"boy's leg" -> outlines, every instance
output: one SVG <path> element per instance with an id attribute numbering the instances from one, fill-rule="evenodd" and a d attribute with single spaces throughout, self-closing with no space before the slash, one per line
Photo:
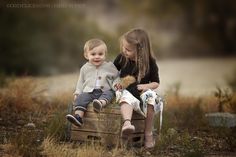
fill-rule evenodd
<path id="1" fill-rule="evenodd" d="M 114 91 L 110 89 L 111 90 L 108 90 L 104 91 L 98 99 L 98 100 L 103 101 L 103 106 L 104 106 L 111 102 L 115 95 Z"/>
<path id="2" fill-rule="evenodd" d="M 87 107 L 90 102 L 92 102 L 93 98 L 93 93 L 80 93 L 82 94 L 78 95 L 77 99 L 75 101 L 75 111 L 78 110 L 85 112 L 87 111 Z M 83 113 L 81 112 L 79 112 L 81 115 L 83 118 Z"/>
<path id="3" fill-rule="evenodd" d="M 66 116 L 67 120 L 71 122 L 73 124 L 80 127 L 81 125 L 82 127 L 83 121 L 79 114 L 71 115 L 72 114 L 67 114 Z"/>
<path id="4" fill-rule="evenodd" d="M 106 106 L 109 102 L 112 102 L 110 101 L 114 98 L 115 94 L 114 91 L 110 90 L 109 90 L 102 92 L 100 96 L 96 99 L 94 99 L 93 104 L 94 109 L 96 112 L 100 112 L 102 108 Z"/>
<path id="5" fill-rule="evenodd" d="M 71 122 L 72 123 L 77 126 L 81 126 L 83 124 L 83 120 L 82 119 L 84 116 L 84 114 L 87 110 L 87 106 L 92 100 L 92 94 L 90 93 L 81 93 L 77 98 L 75 101 L 75 113 L 74 115 L 68 114 L 66 116 L 67 120 Z"/>

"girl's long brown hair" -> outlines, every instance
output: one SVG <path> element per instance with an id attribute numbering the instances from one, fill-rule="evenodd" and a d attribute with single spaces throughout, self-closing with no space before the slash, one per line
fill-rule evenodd
<path id="1" fill-rule="evenodd" d="M 135 60 L 136 66 L 139 70 L 137 78 L 139 83 L 141 80 L 150 69 L 149 64 L 151 58 L 154 58 L 151 47 L 150 40 L 147 33 L 142 29 L 140 29 L 136 28 L 129 31 L 123 35 L 121 36 L 120 41 L 121 49 L 121 53 L 123 53 L 122 50 L 122 46 L 123 40 L 125 40 L 130 44 L 134 45 L 136 47 L 136 51 Z M 128 60 L 129 59 L 125 58 L 127 64 L 128 61 Z"/>

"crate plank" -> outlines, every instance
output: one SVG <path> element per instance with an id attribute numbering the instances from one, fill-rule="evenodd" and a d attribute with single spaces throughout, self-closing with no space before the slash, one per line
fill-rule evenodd
<path id="1" fill-rule="evenodd" d="M 119 135 L 103 133 L 94 132 L 78 131 L 72 131 L 72 136 L 73 140 L 78 141 L 91 142 L 97 142 L 102 144 L 113 145 L 113 146 L 121 144 L 121 140 L 122 140 L 120 136 Z M 129 145 L 137 146 L 141 146 L 143 144 L 144 138 L 144 134 L 140 134 L 140 133 L 138 134 L 133 134 L 129 137 L 128 144 Z"/>
<path id="2" fill-rule="evenodd" d="M 100 132 L 109 133 L 118 134 L 120 129 L 120 120 L 118 119 L 105 119 L 89 118 L 85 118 L 84 121 L 84 123 L 82 127 L 72 126 L 72 130 L 80 130 L 87 131 Z"/>
<path id="3" fill-rule="evenodd" d="M 114 145 L 121 144 L 121 128 L 123 124 L 122 115 L 121 117 L 120 109 L 119 105 L 113 105 L 115 104 L 110 105 L 105 108 L 104 107 L 100 113 L 98 113 L 94 112 L 92 104 L 89 104 L 87 110 L 83 119 L 84 123 L 82 127 L 78 127 L 73 125 L 70 126 L 70 136 L 71 140 L 78 141 L 95 141 L 104 144 L 110 145 Z M 128 141 L 129 145 L 137 145 L 141 146 L 143 144 L 144 138 L 145 117 L 135 112 L 133 112 L 133 114 L 131 122 L 135 127 L 135 132 L 129 136 L 129 140 Z"/>
<path id="4" fill-rule="evenodd" d="M 75 131 L 78 130 L 84 131 L 101 132 L 106 133 L 119 134 L 122 126 L 122 124 L 119 119 L 111 119 L 107 120 L 105 119 L 101 119 L 88 118 L 84 119 L 84 124 L 82 127 L 78 127 L 73 125 L 71 129 Z M 132 123 L 135 127 L 135 132 L 133 133 L 142 133 L 144 132 L 144 128 L 145 122 L 144 120 L 133 120 Z"/>
<path id="5" fill-rule="evenodd" d="M 94 132 L 78 131 L 73 131 L 72 129 L 72 136 L 73 140 L 78 141 L 82 141 L 86 142 L 93 141 L 98 142 L 102 144 L 112 145 L 116 145 L 119 144 L 119 138 L 121 138 L 117 135 L 113 134 L 102 133 Z"/>

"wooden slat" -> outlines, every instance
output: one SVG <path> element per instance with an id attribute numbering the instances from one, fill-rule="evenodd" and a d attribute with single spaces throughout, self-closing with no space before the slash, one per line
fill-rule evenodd
<path id="1" fill-rule="evenodd" d="M 121 118 L 121 115 L 119 114 L 115 114 L 111 112 L 109 113 L 97 113 L 89 111 L 88 111 L 86 112 L 85 113 L 84 118 L 98 118 L 99 119 L 106 118 L 111 119 L 109 118 L 114 119 Z"/>
<path id="2" fill-rule="evenodd" d="M 121 124 L 119 119 L 105 119 L 89 118 L 85 118 L 84 121 L 84 125 L 81 127 L 72 126 L 72 130 L 78 130 L 89 131 L 98 132 L 109 133 L 118 134 L 120 129 L 120 124 Z"/>
<path id="3" fill-rule="evenodd" d="M 95 113 L 93 109 L 92 103 L 91 102 L 88 106 L 86 113 L 85 111 L 85 116 L 88 115 L 88 116 L 92 114 L 99 114 L 97 115 L 101 114 L 101 115 L 105 114 L 120 115 L 121 115 L 120 110 L 120 106 L 118 105 L 111 104 L 110 106 L 108 105 L 107 107 L 103 108 L 101 112 L 99 113 Z M 146 118 L 136 112 L 134 110 L 133 114 L 132 119 L 144 119 Z"/>
<path id="4" fill-rule="evenodd" d="M 71 129 L 75 131 L 78 130 L 88 131 L 104 133 L 108 133 L 119 134 L 121 129 L 121 124 L 119 119 L 101 119 L 88 118 L 84 119 L 84 125 L 81 127 L 79 127 L 72 125 L 72 127 Z M 133 120 L 132 123 L 135 127 L 135 133 L 145 132 L 144 131 L 144 120 Z"/>
<path id="5" fill-rule="evenodd" d="M 120 114 L 120 109 L 119 105 L 109 104 L 111 105 L 108 105 L 102 109 L 101 113 L 107 113 Z M 87 111 L 93 112 L 93 107 L 92 103 L 90 103 L 87 108 Z"/>
<path id="6" fill-rule="evenodd" d="M 107 118 L 105 117 L 106 115 L 109 119 L 109 117 L 113 117 L 118 116 L 116 117 L 121 117 L 121 116 L 120 112 L 118 115 L 117 112 L 118 111 L 111 110 L 111 112 L 105 111 L 107 112 L 103 112 L 97 113 L 93 111 L 89 111 L 85 112 L 85 117 L 84 115 L 85 119 L 87 117 L 103 117 Z M 132 120 L 140 119 L 138 120 L 144 119 L 146 118 L 136 112 L 134 112 L 133 111 Z"/>
<path id="7" fill-rule="evenodd" d="M 128 142 L 128 145 L 132 146 L 136 146 L 141 147 L 143 145 L 144 141 L 144 134 L 142 133 L 137 133 L 139 134 L 136 133 L 134 134 L 132 134 L 132 135 Z"/>
<path id="8" fill-rule="evenodd" d="M 109 145 L 114 145 L 119 144 L 119 135 L 110 134 L 94 132 L 78 131 L 72 131 L 71 137 L 73 140 L 80 141 L 94 141 Z"/>
<path id="9" fill-rule="evenodd" d="M 145 124 L 145 120 L 132 120 L 132 123 L 135 127 L 135 132 L 133 133 L 143 133 L 144 131 Z"/>
<path id="10" fill-rule="evenodd" d="M 120 135 L 109 134 L 103 133 L 94 132 L 78 131 L 72 131 L 72 133 L 71 138 L 76 141 L 91 141 L 98 142 L 102 144 L 113 145 L 121 144 L 121 139 Z M 142 145 L 144 140 L 144 134 L 138 133 L 140 134 L 132 134 L 129 138 L 129 142 L 128 140 L 129 145 Z"/>

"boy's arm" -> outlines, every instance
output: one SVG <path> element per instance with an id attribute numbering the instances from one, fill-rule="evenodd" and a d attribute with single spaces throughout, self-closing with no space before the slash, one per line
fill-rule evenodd
<path id="1" fill-rule="evenodd" d="M 84 80 L 84 71 L 82 67 L 80 70 L 80 71 L 78 80 L 76 85 L 76 89 L 74 93 L 72 93 L 76 96 L 74 97 L 78 96 L 81 92 L 82 93 L 83 84 Z"/>
<path id="2" fill-rule="evenodd" d="M 74 94 L 74 102 L 76 100 L 79 95 L 80 94 Z"/>
<path id="3" fill-rule="evenodd" d="M 112 85 L 112 89 L 115 91 L 120 90 L 122 89 L 122 85 L 120 84 L 121 82 L 121 80 L 119 76 L 113 81 Z"/>
<path id="4" fill-rule="evenodd" d="M 120 82 L 119 72 L 114 64 L 115 63 L 109 62 L 108 63 L 107 70 L 108 70 L 110 74 L 107 76 L 106 75 L 107 83 L 108 81 L 110 87 L 113 91 L 117 91 L 117 86 Z"/>

